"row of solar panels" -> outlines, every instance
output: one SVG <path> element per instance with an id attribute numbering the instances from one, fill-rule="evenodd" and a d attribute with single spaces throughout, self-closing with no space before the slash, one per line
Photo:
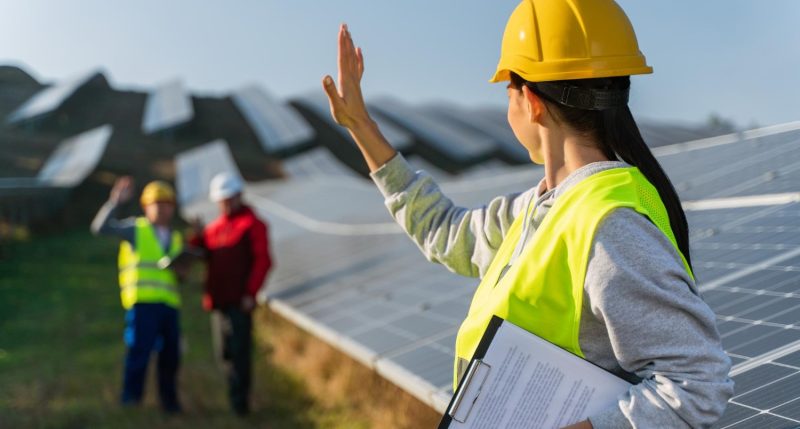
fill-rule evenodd
<path id="1" fill-rule="evenodd" d="M 247 197 L 271 223 L 277 269 L 268 284 L 271 307 L 375 370 L 441 412 L 449 401 L 452 358 L 456 330 L 464 316 L 476 282 L 452 274 L 439 266 L 429 264 L 388 215 L 374 186 L 343 173 L 321 179 L 310 176 L 284 182 L 250 185 Z M 656 149 L 659 158 L 672 178 L 687 210 L 692 234 L 692 249 L 699 286 L 717 315 L 724 346 L 734 363 L 733 375 L 738 388 L 719 427 L 789 427 L 800 420 L 800 214 L 800 122 Z M 480 206 L 496 195 L 528 189 L 542 176 L 541 168 L 505 169 L 486 175 L 474 175 L 441 185 L 447 194 L 462 206 Z M 235 169 L 235 165 L 213 167 L 220 154 L 200 148 L 194 155 L 193 169 Z M 214 208 L 197 200 L 183 208 L 192 215 L 214 216 Z M 211 173 L 190 173 L 186 177 L 210 177 Z M 179 159 L 179 182 L 186 168 Z"/>
<path id="2" fill-rule="evenodd" d="M 49 218 L 67 203 L 70 191 L 84 181 L 95 169 L 105 151 L 113 130 L 110 125 L 105 125 L 69 138 L 59 143 L 57 147 L 44 163 L 35 177 L 0 177 L 0 220 L 10 222 L 17 225 L 25 225 Z"/>
<path id="3" fill-rule="evenodd" d="M 448 103 L 412 106 L 390 97 L 380 97 L 369 102 L 371 113 L 391 144 L 406 155 L 415 155 L 421 165 L 429 166 L 431 171 L 442 172 L 443 177 L 475 168 L 529 163 L 528 154 L 518 143 L 507 123 L 504 111 L 495 108 L 469 109 Z M 257 138 L 266 154 L 290 159 L 317 146 L 327 146 L 332 154 L 317 150 L 315 165 L 328 164 L 323 168 L 344 173 L 341 164 L 357 174 L 365 175 L 366 169 L 349 134 L 331 120 L 327 99 L 321 90 L 295 97 L 288 102 L 276 99 L 258 85 L 249 85 L 233 91 L 229 97 Z M 145 135 L 168 132 L 190 123 L 194 117 L 192 96 L 178 79 L 156 87 L 147 97 L 141 121 L 141 128 Z M 110 85 L 100 71 L 92 71 L 44 88 L 16 108 L 7 118 L 8 123 L 15 124 L 35 120 L 55 112 L 84 86 L 94 84 Z M 709 135 L 713 130 L 669 125 L 645 123 L 642 127 L 644 136 L 656 144 L 672 143 Z M 304 164 L 308 160 L 301 158 L 297 163 Z M 298 171 L 301 175 L 306 169 L 299 167 Z"/>
<path id="4" fill-rule="evenodd" d="M 90 174 L 94 171 L 104 152 L 113 131 L 112 125 L 104 125 L 66 139 L 60 143 L 47 159 L 35 177 L 13 178 L 4 177 L 0 179 L 0 194 L 22 189 L 51 187 L 56 188 L 71 188 L 77 186 Z"/>

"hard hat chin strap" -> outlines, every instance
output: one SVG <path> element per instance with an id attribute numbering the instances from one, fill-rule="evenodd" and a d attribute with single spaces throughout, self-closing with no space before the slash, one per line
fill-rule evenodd
<path id="1" fill-rule="evenodd" d="M 566 106 L 584 110 L 592 110 L 596 111 L 605 110 L 626 106 L 629 98 L 629 89 L 595 89 L 549 82 L 527 82 L 528 86 L 540 93 L 552 101 Z"/>

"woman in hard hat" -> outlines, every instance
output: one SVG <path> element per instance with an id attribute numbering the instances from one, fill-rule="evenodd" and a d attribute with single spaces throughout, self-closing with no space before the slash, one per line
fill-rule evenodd
<path id="1" fill-rule="evenodd" d="M 545 177 L 528 191 L 496 198 L 480 209 L 457 208 L 424 172 L 414 171 L 383 137 L 365 107 L 360 87 L 365 62 L 344 24 L 339 33 L 339 88 L 328 75 L 322 80 L 336 122 L 348 128 L 364 156 L 390 212 L 431 261 L 442 263 L 457 273 L 482 278 L 469 311 L 457 334 L 455 380 L 461 376 L 492 316 L 497 315 L 634 383 L 617 404 L 574 426 L 599 428 L 642 427 L 710 427 L 722 414 L 734 388 L 728 374 L 731 362 L 722 349 L 713 313 L 698 295 L 692 271 L 687 222 L 675 189 L 643 140 L 627 105 L 631 75 L 652 73 L 640 51 L 631 25 L 621 8 L 611 0 L 523 0 L 507 22 L 498 69 L 491 82 L 508 81 L 508 122 L 534 163 L 544 165 Z"/>

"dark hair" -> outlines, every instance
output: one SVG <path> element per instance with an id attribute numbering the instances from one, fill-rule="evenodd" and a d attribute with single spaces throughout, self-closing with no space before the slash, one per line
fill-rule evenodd
<path id="1" fill-rule="evenodd" d="M 512 72 L 511 77 L 511 86 L 516 89 L 521 89 L 524 84 L 544 100 L 547 108 L 557 121 L 564 123 L 574 130 L 597 141 L 602 152 L 611 160 L 622 160 L 638 168 L 652 185 L 656 188 L 669 216 L 670 225 L 680 251 L 691 268 L 688 224 L 679 198 L 670 180 L 644 141 L 628 105 L 602 110 L 588 110 L 565 106 L 554 100 L 537 88 L 536 83 L 529 82 Z M 616 90 L 627 91 L 630 86 L 630 77 L 618 77 L 555 81 L 550 84 L 602 90 Z"/>

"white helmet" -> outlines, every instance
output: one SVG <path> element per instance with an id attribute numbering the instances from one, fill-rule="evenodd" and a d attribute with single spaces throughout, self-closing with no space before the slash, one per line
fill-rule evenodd
<path id="1" fill-rule="evenodd" d="M 210 183 L 210 188 L 209 197 L 211 201 L 218 202 L 232 197 L 242 192 L 243 188 L 243 183 L 241 179 L 238 175 L 227 172 L 223 172 L 215 175 Z"/>

